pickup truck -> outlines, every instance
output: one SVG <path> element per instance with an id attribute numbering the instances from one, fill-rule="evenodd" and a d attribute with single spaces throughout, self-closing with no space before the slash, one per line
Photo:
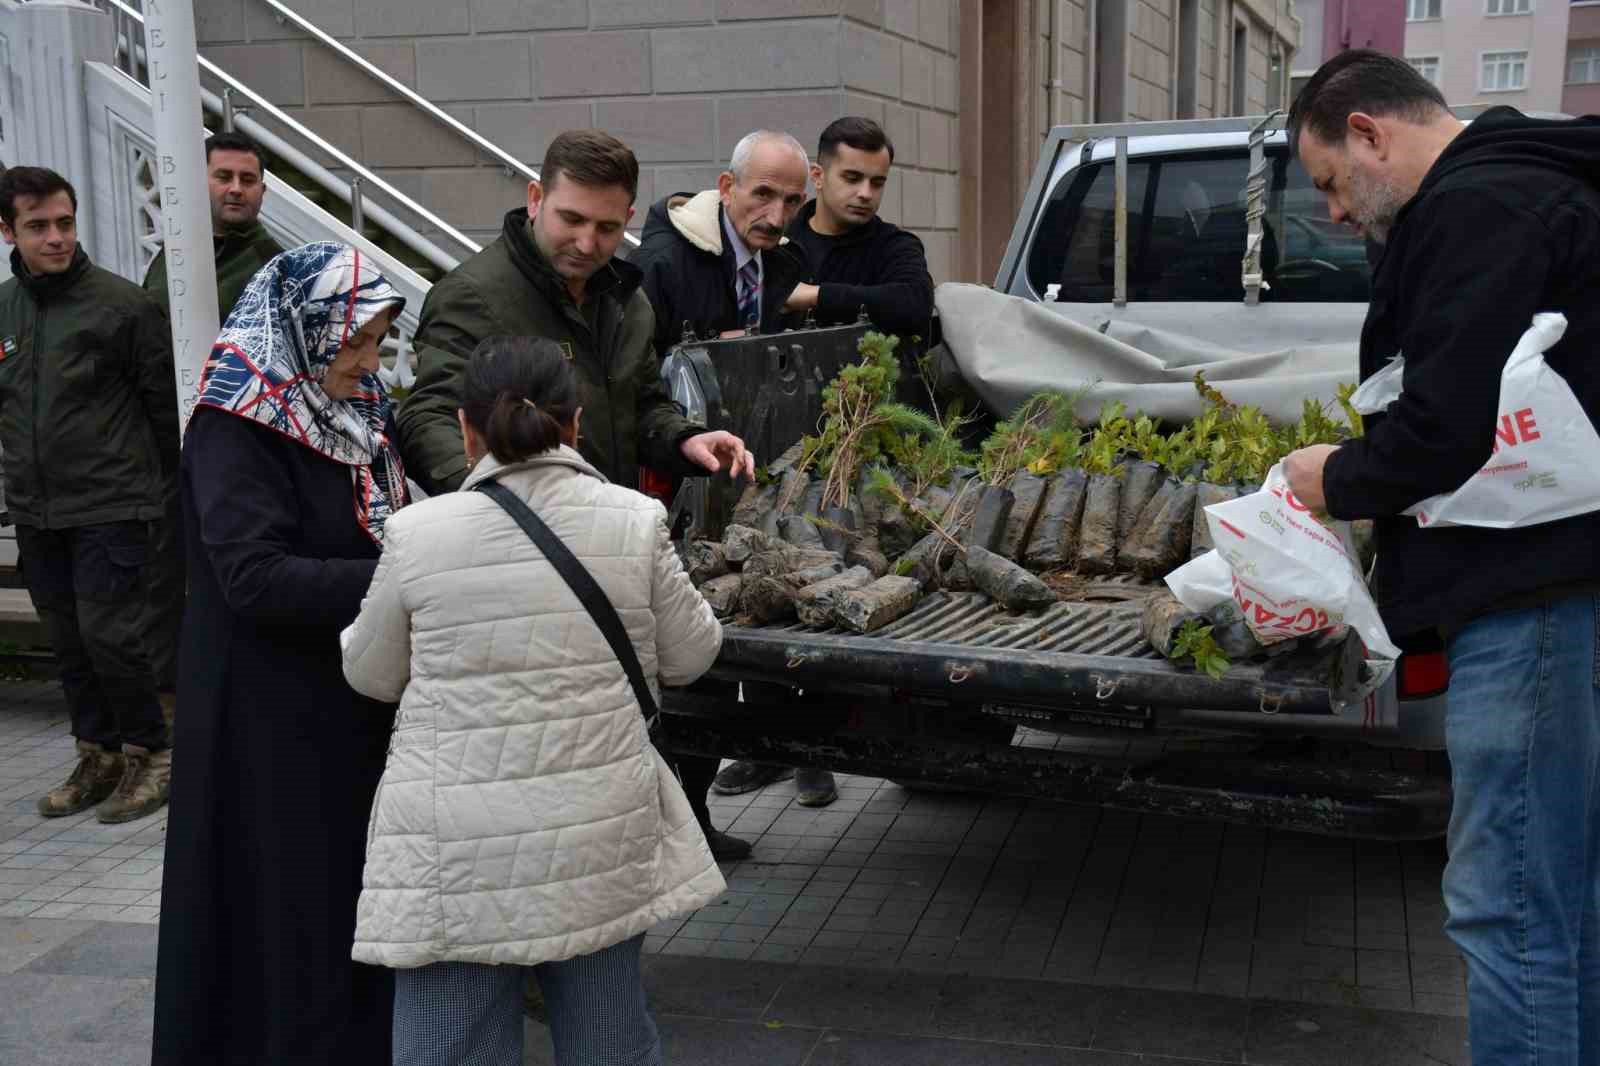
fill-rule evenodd
<path id="1" fill-rule="evenodd" d="M 1439 646 L 1414 648 L 1376 690 L 1361 688 L 1354 642 L 1234 665 L 1219 679 L 1170 663 L 1147 645 L 1138 630 L 1141 604 L 1158 586 L 1119 576 L 1091 583 L 1075 599 L 1032 614 L 1009 614 L 978 593 L 934 592 L 908 616 L 869 636 L 799 625 L 729 626 L 712 678 L 745 683 L 743 702 L 728 683 L 666 692 L 663 702 L 665 743 L 674 750 L 874 775 L 915 787 L 983 791 L 1354 837 L 1401 839 L 1439 836 L 1447 824 L 1451 788 L 1442 750 L 1446 666 Z M 1166 416 L 1199 361 L 1226 378 L 1235 366 L 1241 386 L 1297 412 L 1301 396 L 1356 377 L 1356 345 L 1368 291 L 1368 251 L 1361 239 L 1329 221 L 1322 196 L 1288 155 L 1283 132 L 1258 118 L 1058 128 L 1047 138 L 993 288 L 944 284 L 937 292 L 946 367 L 999 418 L 1040 387 L 1069 390 L 1095 377 L 1049 337 L 1034 344 L 1018 322 L 1042 321 L 1112 338 L 1143 361 L 1128 381 L 1101 378 L 1102 393 Z M 777 455 L 816 425 L 821 387 L 854 356 L 864 322 L 854 326 L 682 343 L 663 362 L 673 394 L 708 424 L 741 433 L 763 460 Z M 679 527 L 704 523 L 723 484 L 682 489 L 673 512 Z M 1241 265 L 1255 213 L 1260 285 L 1248 285 Z M 772 685 L 801 692 L 797 699 L 771 700 Z"/>

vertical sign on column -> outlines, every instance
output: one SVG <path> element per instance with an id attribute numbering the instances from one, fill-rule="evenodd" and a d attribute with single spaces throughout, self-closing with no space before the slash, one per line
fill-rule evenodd
<path id="1" fill-rule="evenodd" d="M 144 7 L 147 51 L 158 162 L 163 235 L 166 257 L 180 426 L 186 425 L 197 398 L 200 376 L 219 329 L 217 293 L 204 148 L 204 136 L 192 0 L 146 0 Z"/>

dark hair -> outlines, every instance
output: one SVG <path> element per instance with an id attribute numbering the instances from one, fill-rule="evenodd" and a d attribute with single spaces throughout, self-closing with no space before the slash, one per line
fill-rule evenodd
<path id="1" fill-rule="evenodd" d="M 71 183 L 55 171 L 46 168 L 27 166 L 18 166 L 6 169 L 0 177 L 0 219 L 8 226 L 14 226 L 16 218 L 16 200 L 18 196 L 32 196 L 42 199 L 63 191 L 67 193 L 75 214 L 78 204 L 76 193 Z"/>
<path id="2" fill-rule="evenodd" d="M 821 134 L 817 156 L 818 164 L 824 166 L 837 154 L 837 148 L 842 144 L 860 151 L 874 153 L 887 148 L 891 163 L 894 159 L 894 147 L 883 128 L 873 120 L 862 117 L 844 117 L 831 122 Z"/>
<path id="3" fill-rule="evenodd" d="M 464 375 L 461 406 L 469 425 L 484 437 L 491 453 L 502 463 L 518 462 L 557 448 L 578 410 L 578 393 L 575 375 L 559 344 L 549 339 L 504 336 L 485 339 L 474 349 Z"/>
<path id="4" fill-rule="evenodd" d="M 1406 61 L 1370 49 L 1346 50 L 1323 64 L 1300 90 L 1291 107 L 1285 124 L 1291 155 L 1297 152 L 1302 130 L 1309 131 L 1318 141 L 1329 145 L 1342 143 L 1346 135 L 1348 117 L 1356 111 L 1376 116 L 1394 116 L 1420 125 L 1447 111 L 1446 100 L 1438 89 Z"/>
<path id="5" fill-rule="evenodd" d="M 257 158 L 258 167 L 265 173 L 265 162 L 263 150 L 253 139 L 242 133 L 235 131 L 217 133 L 209 137 L 205 143 L 205 158 L 208 165 L 213 152 L 219 150 L 243 152 L 251 153 Z"/>
<path id="6" fill-rule="evenodd" d="M 582 185 L 601 188 L 620 185 L 626 189 L 631 204 L 637 196 L 639 164 L 632 150 L 614 136 L 595 128 L 564 131 L 551 142 L 546 152 L 540 174 L 541 182 L 547 190 L 555 187 L 558 177 L 564 176 Z"/>

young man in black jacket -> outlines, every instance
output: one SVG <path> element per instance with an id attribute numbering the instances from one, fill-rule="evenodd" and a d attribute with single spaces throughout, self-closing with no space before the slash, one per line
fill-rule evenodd
<path id="1" fill-rule="evenodd" d="M 76 192 L 58 173 L 22 165 L 0 175 L 0 234 L 12 246 L 12 279 L 0 286 L 0 432 L 8 502 L 26 586 L 58 658 L 79 759 L 69 779 L 40 798 L 36 807 L 44 817 L 69 816 L 96 806 L 99 821 L 118 824 L 150 814 L 166 803 L 172 756 L 146 641 L 151 523 L 165 516 L 164 502 L 177 465 L 179 432 L 170 335 L 163 311 L 137 286 L 92 264 L 76 240 Z"/>
<path id="2" fill-rule="evenodd" d="M 823 131 L 811 176 L 818 195 L 804 206 L 789 229 L 789 237 L 805 252 L 809 269 L 804 282 L 796 286 L 787 303 L 787 311 L 813 311 L 818 326 L 854 323 L 863 307 L 876 328 L 899 336 L 908 344 L 912 336 L 928 337 L 933 307 L 933 285 L 921 239 L 879 217 L 879 209 L 894 159 L 894 147 L 880 125 L 868 118 L 846 117 L 833 122 Z"/>
<path id="3" fill-rule="evenodd" d="M 1569 326 L 1546 360 L 1570 385 L 1592 422 L 1600 415 L 1600 118 L 1541 122 L 1500 106 L 1465 126 L 1450 115 L 1438 91 L 1400 59 L 1354 50 L 1327 62 L 1304 87 L 1289 116 L 1289 141 L 1328 202 L 1330 215 L 1384 244 L 1360 345 L 1362 378 L 1404 354 L 1403 395 L 1349 444 L 1304 449 L 1285 460 L 1292 489 L 1306 504 L 1342 519 L 1377 519 L 1377 596 L 1388 628 L 1402 642 L 1418 633 L 1443 632 L 1452 673 L 1446 729 L 1454 789 L 1444 887 L 1449 933 L 1467 957 L 1472 1060 L 1480 1066 L 1576 1066 L 1600 1059 L 1600 512 L 1517 529 L 1422 528 L 1402 510 L 1473 479 L 1495 448 L 1501 371 L 1535 312 L 1561 312 Z"/>
<path id="4" fill-rule="evenodd" d="M 821 134 L 816 160 L 809 169 L 817 197 L 803 206 L 788 229 L 789 240 L 804 252 L 807 265 L 806 280 L 795 286 L 784 308 L 791 313 L 812 313 L 818 327 L 852 324 L 864 307 L 875 328 L 900 336 L 908 350 L 913 337 L 928 337 L 933 306 L 933 285 L 920 239 L 879 217 L 878 212 L 894 158 L 894 147 L 880 125 L 868 118 L 846 117 L 834 121 Z M 833 775 L 828 770 L 786 767 L 740 760 L 719 771 L 713 788 L 724 795 L 745 793 L 795 774 L 797 802 L 810 807 L 826 806 L 838 797 Z"/>

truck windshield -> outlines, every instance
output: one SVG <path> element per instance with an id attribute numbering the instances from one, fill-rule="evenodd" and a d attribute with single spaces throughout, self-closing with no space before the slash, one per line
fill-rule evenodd
<path id="1" fill-rule="evenodd" d="M 1243 150 L 1132 157 L 1128 166 L 1128 296 L 1131 301 L 1242 301 L 1241 265 L 1247 230 L 1243 193 L 1249 158 Z M 1329 219 L 1324 196 L 1313 187 L 1306 173 L 1281 150 L 1268 152 L 1269 179 L 1261 262 L 1269 288 L 1261 293 L 1263 302 L 1365 302 L 1369 297 L 1370 273 L 1365 240 Z M 1113 298 L 1114 258 L 1114 165 L 1104 160 L 1065 174 L 1049 196 L 1028 257 L 1028 277 L 1038 294 L 1057 283 L 1062 302 L 1110 302 Z"/>

